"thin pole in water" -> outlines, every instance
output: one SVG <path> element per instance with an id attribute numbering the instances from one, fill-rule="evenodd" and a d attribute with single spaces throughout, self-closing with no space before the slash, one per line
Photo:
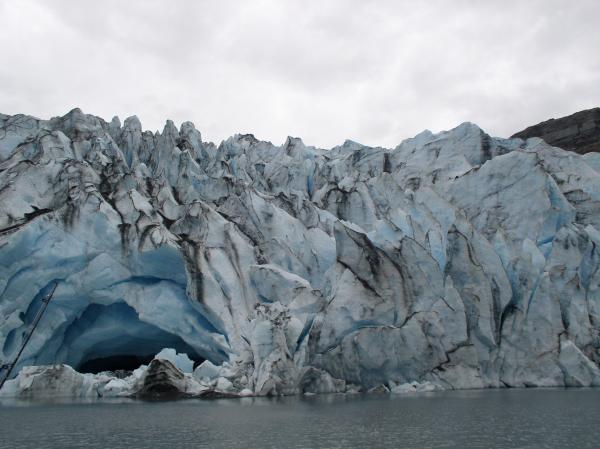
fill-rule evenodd
<path id="1" fill-rule="evenodd" d="M 53 295 L 57 287 L 58 283 L 55 281 L 53 286 L 51 290 L 47 295 L 42 298 L 42 306 L 36 315 L 32 324 L 32 326 L 22 343 L 21 347 L 13 361 L 13 362 L 5 366 L 7 371 L 4 377 L 0 382 L 0 390 L 4 384 L 9 378 L 12 371 L 17 364 L 19 359 L 25 348 L 32 336 L 38 324 L 46 310 Z"/>

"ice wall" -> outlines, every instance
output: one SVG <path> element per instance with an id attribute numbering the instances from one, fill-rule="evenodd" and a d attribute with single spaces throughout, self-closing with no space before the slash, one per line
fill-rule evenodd
<path id="1" fill-rule="evenodd" d="M 592 159 L 548 146 L 541 139 L 494 139 L 469 122 L 439 134 L 424 132 L 392 149 L 373 148 L 349 141 L 330 150 L 316 149 L 291 136 L 280 147 L 247 135 L 236 135 L 218 145 L 202 141 L 200 133 L 187 121 L 179 130 L 168 120 L 162 133 L 144 132 L 137 117 L 107 122 L 77 110 L 47 121 L 21 115 L 0 118 L 0 359 L 13 357 L 48 285 L 59 282 L 52 304 L 23 356 L 19 366 L 66 363 L 78 368 L 90 360 L 121 355 L 148 356 L 167 346 L 219 367 L 218 376 L 231 384 L 229 390 L 268 394 L 333 391 L 428 382 L 443 388 L 522 386 L 583 386 L 600 384 L 600 323 L 599 274 L 600 178 Z"/>

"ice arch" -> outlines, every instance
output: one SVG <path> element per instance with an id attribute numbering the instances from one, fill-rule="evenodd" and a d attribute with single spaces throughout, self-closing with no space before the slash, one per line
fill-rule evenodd
<path id="1" fill-rule="evenodd" d="M 179 336 L 164 330 L 155 325 L 142 321 L 136 311 L 124 302 L 118 302 L 108 305 L 90 304 L 77 319 L 72 322 L 61 334 L 61 338 L 51 339 L 38 357 L 40 361 L 46 359 L 69 364 L 80 372 L 98 372 L 108 370 L 113 371 L 119 369 L 130 370 L 150 361 L 155 354 L 165 347 L 169 347 L 186 354 L 198 364 L 207 358 L 187 343 Z"/>

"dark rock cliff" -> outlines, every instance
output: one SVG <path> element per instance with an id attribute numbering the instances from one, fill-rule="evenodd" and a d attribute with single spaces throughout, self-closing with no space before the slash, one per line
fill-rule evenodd
<path id="1" fill-rule="evenodd" d="M 590 152 L 600 152 L 600 108 L 597 108 L 581 111 L 568 116 L 556 119 L 551 119 L 525 129 L 511 136 L 525 139 L 532 137 L 539 137 L 543 139 L 551 145 L 582 154 Z"/>

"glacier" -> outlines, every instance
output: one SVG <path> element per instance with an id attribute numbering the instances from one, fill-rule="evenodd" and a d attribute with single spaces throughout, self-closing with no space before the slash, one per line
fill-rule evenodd
<path id="1" fill-rule="evenodd" d="M 28 115 L 0 115 L 0 359 L 6 363 L 14 358 L 47 290 L 57 282 L 55 295 L 15 370 L 20 375 L 6 383 L 0 395 L 35 396 L 44 393 L 72 396 L 142 395 L 165 389 L 186 395 L 276 395 L 371 391 L 407 392 L 445 389 L 600 385 L 600 153 L 581 155 L 550 146 L 540 139 L 494 138 L 470 122 L 437 134 L 425 131 L 391 149 L 365 146 L 351 141 L 325 151 L 289 136 L 280 147 L 247 134 L 232 136 L 218 145 L 204 141 L 191 121 L 177 127 L 169 120 L 161 133 L 144 131 L 138 118 L 104 120 L 75 109 L 64 116 L 43 120 Z"/>

